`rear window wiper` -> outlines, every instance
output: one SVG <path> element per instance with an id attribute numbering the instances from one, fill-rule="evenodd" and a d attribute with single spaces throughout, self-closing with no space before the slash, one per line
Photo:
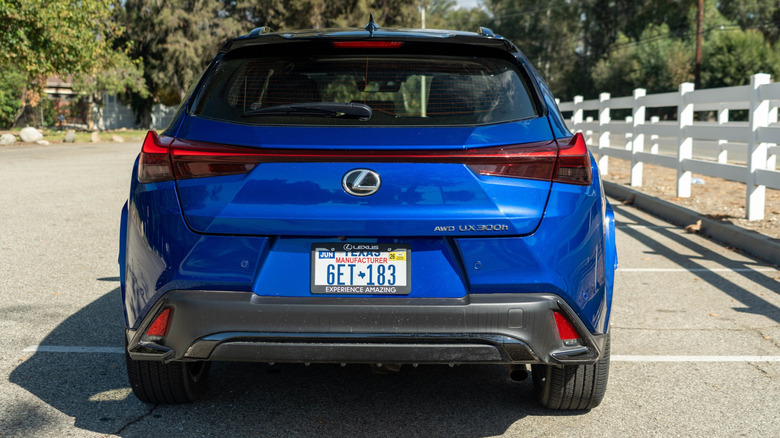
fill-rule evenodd
<path id="1" fill-rule="evenodd" d="M 277 116 L 281 115 L 288 116 L 336 117 L 354 118 L 363 121 L 369 120 L 372 114 L 372 109 L 367 105 L 358 103 L 336 102 L 306 102 L 302 103 L 285 105 L 278 105 L 250 110 L 243 113 L 241 117 L 270 116 Z"/>

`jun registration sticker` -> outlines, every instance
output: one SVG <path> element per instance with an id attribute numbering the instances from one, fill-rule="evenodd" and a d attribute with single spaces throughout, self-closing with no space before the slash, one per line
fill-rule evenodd
<path id="1" fill-rule="evenodd" d="M 409 244 L 367 243 L 339 243 L 314 243 L 311 248 L 311 290 L 312 294 L 407 295 L 411 292 L 410 277 L 410 262 L 411 250 Z"/>

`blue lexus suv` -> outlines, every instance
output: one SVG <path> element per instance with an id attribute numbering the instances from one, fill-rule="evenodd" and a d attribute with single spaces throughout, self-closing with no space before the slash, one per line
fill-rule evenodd
<path id="1" fill-rule="evenodd" d="M 120 265 L 128 377 L 136 397 L 149 403 L 181 403 L 196 400 L 205 388 L 211 361 L 391 364 L 503 364 L 516 381 L 532 375 L 535 396 L 550 409 L 591 409 L 602 401 L 608 377 L 610 343 L 609 322 L 616 257 L 613 214 L 602 189 L 596 165 L 581 135 L 569 132 L 546 84 L 515 45 L 483 27 L 476 33 L 454 31 L 379 29 L 373 21 L 364 29 L 292 31 L 278 34 L 264 27 L 226 42 L 162 133 L 149 132 L 133 168 L 129 198 L 121 214 Z"/>

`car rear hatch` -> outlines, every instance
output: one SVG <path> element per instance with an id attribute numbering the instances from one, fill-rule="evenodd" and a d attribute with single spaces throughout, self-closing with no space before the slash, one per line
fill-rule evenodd
<path id="1" fill-rule="evenodd" d="M 214 234 L 282 236 L 430 236 L 523 235 L 532 233 L 542 219 L 553 180 L 576 179 L 590 170 L 586 149 L 558 144 L 552 133 L 539 94 L 529 73 L 501 41 L 476 39 L 468 44 L 378 39 L 307 40 L 288 43 L 291 38 L 275 36 L 276 45 L 238 47 L 219 56 L 205 76 L 173 138 L 156 141 L 161 149 L 167 150 L 185 220 L 195 232 Z M 580 155 L 573 168 L 558 158 L 561 149 Z"/>
<path id="2" fill-rule="evenodd" d="M 505 235 L 528 234 L 536 228 L 544 212 L 557 151 L 545 120 L 539 119 L 491 127 L 471 128 L 253 128 L 250 137 L 264 139 L 262 144 L 239 148 L 210 143 L 177 140 L 172 146 L 173 169 L 182 177 L 176 181 L 183 214 L 188 224 L 194 231 L 212 234 L 351 236 L 414 236 L 480 234 Z M 198 120 L 187 133 L 201 139 L 209 132 L 227 132 L 248 127 L 209 126 L 212 122 Z M 363 185 L 377 192 L 350 194 L 344 180 L 351 172 L 356 177 L 365 172 Z M 508 178 L 489 175 L 501 171 L 500 166 L 514 166 L 513 172 L 527 174 L 535 179 Z M 241 174 L 204 177 L 194 177 L 219 172 L 226 167 L 229 174 L 235 167 L 252 170 Z M 522 140 L 524 144 L 505 145 L 508 138 Z"/>

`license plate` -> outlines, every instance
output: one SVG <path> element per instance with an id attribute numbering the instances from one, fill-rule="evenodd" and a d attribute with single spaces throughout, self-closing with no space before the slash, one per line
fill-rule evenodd
<path id="1" fill-rule="evenodd" d="M 314 243 L 311 248 L 311 293 L 316 294 L 360 294 L 405 295 L 410 293 L 410 264 L 411 246 L 406 244 L 368 243 L 340 243 Z"/>

